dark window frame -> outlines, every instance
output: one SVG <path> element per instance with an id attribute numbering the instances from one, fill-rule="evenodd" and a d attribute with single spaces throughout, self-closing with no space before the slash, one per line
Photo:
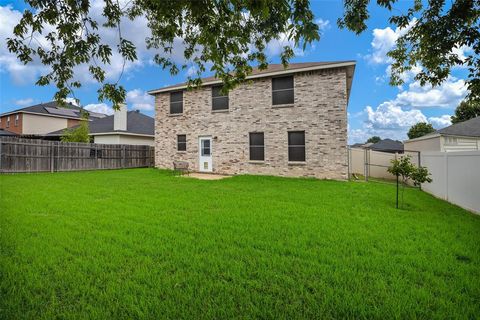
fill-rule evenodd
<path id="1" fill-rule="evenodd" d="M 183 91 L 176 91 L 174 92 L 170 92 L 170 114 L 183 114 Z M 180 94 L 181 94 L 181 100 L 173 100 L 172 102 L 172 96 L 176 95 Z M 172 112 L 175 111 L 175 107 L 179 108 L 177 107 L 180 106 L 180 112 Z"/>
<path id="2" fill-rule="evenodd" d="M 306 135 L 305 131 L 299 130 L 295 131 L 288 131 L 288 161 L 291 162 L 306 162 L 306 138 L 305 140 Z M 303 135 L 302 140 L 303 140 L 303 144 L 297 144 L 299 143 L 293 144 L 293 139 L 294 139 L 293 135 L 295 134 L 299 134 L 300 133 L 304 134 Z M 295 154 L 296 149 L 297 150 L 301 150 L 299 154 Z"/>
<path id="3" fill-rule="evenodd" d="M 226 95 L 222 93 L 222 85 L 211 86 L 212 102 L 212 111 L 220 111 L 229 110 L 229 97 L 228 92 Z M 215 107 L 216 103 L 221 103 L 221 101 L 225 101 L 226 99 L 226 107 L 219 106 Z"/>
<path id="4" fill-rule="evenodd" d="M 265 161 L 265 137 L 264 132 L 250 132 L 249 135 L 249 160 L 252 161 Z M 262 144 L 254 144 L 254 140 L 256 140 L 252 137 L 256 135 L 261 135 L 262 140 Z M 261 156 L 257 155 L 256 152 L 251 152 L 255 150 L 257 150 L 255 151 L 261 150 Z"/>
<path id="5" fill-rule="evenodd" d="M 187 143 L 186 134 L 180 134 L 178 135 L 177 136 L 177 151 L 183 152 L 187 151 Z M 184 138 L 184 141 L 182 141 L 181 142 L 180 137 Z"/>
<path id="6" fill-rule="evenodd" d="M 277 105 L 293 105 L 295 101 L 295 78 L 292 74 L 287 76 L 277 77 L 272 78 L 272 105 L 276 106 Z M 281 79 L 288 79 L 286 78 L 291 78 L 292 86 L 290 87 L 283 88 L 282 89 L 282 84 L 278 83 L 279 84 L 275 85 L 275 82 Z M 291 97 L 287 97 L 288 101 L 283 103 L 278 102 L 279 99 L 281 99 L 280 96 L 283 95 L 287 94 L 287 96 L 290 91 L 291 93 Z M 280 86 L 281 88 L 275 88 L 276 86 L 278 87 Z"/>

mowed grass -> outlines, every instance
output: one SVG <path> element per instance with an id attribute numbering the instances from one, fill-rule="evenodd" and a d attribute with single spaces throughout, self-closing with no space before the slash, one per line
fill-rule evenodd
<path id="1" fill-rule="evenodd" d="M 375 183 L 326 181 L 253 176 L 239 176 L 218 181 L 203 181 L 190 178 L 173 177 L 170 172 L 150 169 L 44 174 L 0 175 L 0 319 L 49 319 L 56 318 L 111 319 L 130 318 L 211 319 L 376 318 L 458 318 L 473 319 L 480 315 L 480 217 L 414 189 L 405 190 L 405 210 L 394 210 L 394 185 Z"/>

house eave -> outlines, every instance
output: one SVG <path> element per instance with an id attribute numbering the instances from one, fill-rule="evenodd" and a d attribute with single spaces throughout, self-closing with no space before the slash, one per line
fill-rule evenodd
<path id="1" fill-rule="evenodd" d="M 356 62 L 352 61 L 344 62 L 318 66 L 302 68 L 294 69 L 288 69 L 280 71 L 270 72 L 254 75 L 247 76 L 246 80 L 256 79 L 275 76 L 291 74 L 312 71 L 345 67 L 351 67 L 355 68 Z M 187 89 L 189 85 L 179 85 L 181 86 L 170 87 L 158 89 L 147 91 L 148 94 L 153 95 L 160 93 L 172 92 L 180 90 Z M 222 80 L 211 80 L 213 81 L 202 82 L 201 87 L 222 83 Z M 347 84 L 348 97 L 350 93 L 351 81 L 347 79 L 349 83 Z M 353 78 L 353 70 L 352 72 L 351 78 Z"/>
<path id="2" fill-rule="evenodd" d="M 150 138 L 154 138 L 154 135 L 142 134 L 125 132 L 113 131 L 109 132 L 93 133 L 89 133 L 90 136 L 99 136 L 116 135 L 120 135 L 133 136 L 146 137 Z"/>

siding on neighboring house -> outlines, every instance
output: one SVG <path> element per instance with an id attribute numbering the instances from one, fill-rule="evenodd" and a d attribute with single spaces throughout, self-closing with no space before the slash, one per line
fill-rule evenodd
<path id="1" fill-rule="evenodd" d="M 109 135 L 94 135 L 94 143 L 107 144 L 119 144 L 142 145 L 147 145 L 154 146 L 154 138 L 152 137 L 137 136 L 133 135 L 115 134 Z"/>
<path id="2" fill-rule="evenodd" d="M 259 174 L 289 176 L 299 176 L 338 179 L 347 179 L 348 171 L 347 146 L 347 81 L 346 68 L 339 68 L 294 73 L 294 104 L 284 107 L 272 106 L 272 77 L 253 79 L 251 84 L 243 84 L 229 92 L 229 110 L 212 111 L 212 86 L 205 86 L 191 91 L 183 90 L 183 113 L 179 115 L 170 115 L 170 92 L 157 93 L 155 101 L 156 114 L 155 133 L 155 162 L 157 168 L 172 168 L 172 162 L 178 160 L 187 161 L 193 171 L 199 170 L 199 136 L 212 136 L 213 173 L 234 174 Z M 305 162 L 300 163 L 289 162 L 289 158 L 288 131 L 305 131 Z M 253 132 L 264 132 L 264 161 L 249 161 L 249 135 Z M 177 135 L 186 135 L 186 151 L 177 151 Z"/>
<path id="3" fill-rule="evenodd" d="M 70 128 L 75 126 L 79 124 L 80 124 L 81 120 L 71 119 L 67 119 L 67 127 Z"/>
<path id="4" fill-rule="evenodd" d="M 441 151 L 451 152 L 466 151 L 473 151 L 480 150 L 480 138 L 471 137 L 449 136 L 441 136 L 443 149 Z"/>
<path id="5" fill-rule="evenodd" d="M 413 151 L 440 151 L 441 149 L 441 140 L 440 136 L 436 136 L 428 139 L 418 140 L 408 140 L 404 142 L 404 150 Z"/>
<path id="6" fill-rule="evenodd" d="M 50 132 L 67 128 L 68 123 L 67 119 L 63 118 L 46 116 L 33 114 L 23 113 L 23 134 L 46 134 Z"/>

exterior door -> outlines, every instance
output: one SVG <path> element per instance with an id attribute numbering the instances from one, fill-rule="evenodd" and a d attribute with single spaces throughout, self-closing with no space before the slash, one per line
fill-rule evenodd
<path id="1" fill-rule="evenodd" d="M 199 140 L 199 171 L 204 172 L 212 172 L 212 138 L 210 137 L 200 137 Z"/>

